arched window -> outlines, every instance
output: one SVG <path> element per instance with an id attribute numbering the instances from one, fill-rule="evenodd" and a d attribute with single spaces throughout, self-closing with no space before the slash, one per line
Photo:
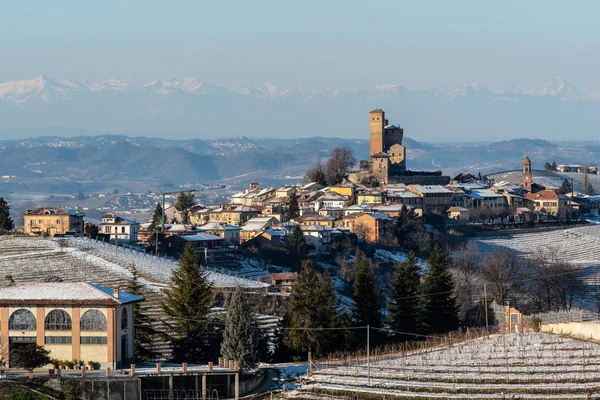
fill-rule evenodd
<path id="1" fill-rule="evenodd" d="M 58 309 L 50 311 L 45 319 L 45 329 L 49 331 L 66 331 L 72 329 L 72 323 L 71 318 L 66 311 Z"/>
<path id="2" fill-rule="evenodd" d="M 81 317 L 80 323 L 80 327 L 81 331 L 107 331 L 107 320 L 105 316 L 101 311 L 97 310 L 87 310 Z"/>
<path id="3" fill-rule="evenodd" d="M 128 316 L 127 309 L 125 308 L 122 309 L 121 320 L 121 329 L 123 330 L 128 328 Z"/>
<path id="4" fill-rule="evenodd" d="M 23 309 L 19 309 L 12 313 L 9 319 L 9 330 L 36 330 L 36 319 L 33 313 L 27 310 Z"/>

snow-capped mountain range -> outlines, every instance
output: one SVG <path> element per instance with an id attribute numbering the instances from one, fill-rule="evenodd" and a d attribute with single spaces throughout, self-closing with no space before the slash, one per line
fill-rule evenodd
<path id="1" fill-rule="evenodd" d="M 262 98 L 268 97 L 275 98 L 294 95 L 309 98 L 317 96 L 334 97 L 345 92 L 325 89 L 321 92 L 309 92 L 300 88 L 286 89 L 281 89 L 268 82 L 257 86 L 238 86 L 224 87 L 189 77 L 180 78 L 169 80 L 156 80 L 140 85 L 133 85 L 113 79 L 97 83 L 86 81 L 78 82 L 66 79 L 60 79 L 42 76 L 31 79 L 16 81 L 6 81 L 0 82 L 0 99 L 18 104 L 38 98 L 45 102 L 54 102 L 68 99 L 71 94 L 110 92 L 133 92 L 150 95 L 161 95 L 165 96 L 180 93 L 185 93 L 197 95 L 216 93 L 232 93 Z M 436 89 L 424 90 L 434 92 L 436 96 L 458 97 L 471 96 L 502 97 L 508 95 L 541 96 L 553 96 L 570 101 L 577 100 L 600 99 L 600 94 L 584 95 L 562 76 L 557 76 L 543 85 L 539 90 L 523 88 L 517 84 L 512 84 L 501 90 L 492 90 L 481 86 L 474 82 L 459 86 Z M 369 90 L 375 93 L 388 94 L 395 94 L 406 89 L 400 85 L 392 84 L 382 84 Z"/>
<path id="2" fill-rule="evenodd" d="M 169 80 L 158 80 L 139 85 L 135 85 L 113 79 L 102 82 L 77 81 L 41 76 L 33 79 L 0 82 L 0 138 L 24 138 L 33 134 L 74 135 L 78 129 L 103 133 L 120 133 L 168 136 L 172 138 L 241 136 L 256 137 L 292 137 L 329 136 L 365 138 L 367 134 L 366 117 L 369 110 L 379 107 L 386 111 L 390 122 L 401 125 L 411 137 L 428 141 L 505 139 L 519 137 L 562 139 L 567 132 L 576 132 L 579 139 L 597 139 L 596 127 L 600 125 L 600 94 L 584 94 L 561 76 L 555 77 L 536 90 L 514 84 L 500 90 L 489 89 L 475 83 L 435 89 L 413 90 L 397 84 L 383 84 L 363 90 L 331 90 L 311 91 L 300 88 L 279 88 L 271 83 L 241 86 L 222 86 L 188 77 Z"/>

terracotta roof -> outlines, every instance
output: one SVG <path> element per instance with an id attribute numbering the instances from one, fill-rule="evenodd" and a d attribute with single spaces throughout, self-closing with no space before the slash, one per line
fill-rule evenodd
<path id="1" fill-rule="evenodd" d="M 371 113 L 383 113 L 383 110 L 378 108 L 379 109 L 375 109 L 371 111 L 369 112 Z"/>
<path id="2" fill-rule="evenodd" d="M 271 279 L 274 280 L 294 280 L 298 278 L 298 274 L 295 272 L 287 272 L 285 273 L 275 273 L 271 274 Z"/>
<path id="3" fill-rule="evenodd" d="M 553 190 L 544 190 L 534 193 L 527 193 L 525 196 L 526 199 L 531 200 L 557 200 L 559 199 L 559 195 Z"/>
<path id="4" fill-rule="evenodd" d="M 59 208 L 55 207 L 42 207 L 37 209 L 31 210 L 26 210 L 26 215 L 67 215 L 67 212 Z"/>

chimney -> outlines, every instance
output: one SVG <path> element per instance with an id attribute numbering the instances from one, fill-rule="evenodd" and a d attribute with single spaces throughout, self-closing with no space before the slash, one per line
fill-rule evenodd
<path id="1" fill-rule="evenodd" d="M 119 291 L 120 293 L 119 287 L 118 285 L 114 285 L 113 288 L 113 297 L 117 298 L 118 300 L 119 296 Z"/>

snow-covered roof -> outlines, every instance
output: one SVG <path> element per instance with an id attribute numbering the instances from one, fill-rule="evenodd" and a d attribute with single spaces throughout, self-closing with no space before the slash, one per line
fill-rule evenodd
<path id="1" fill-rule="evenodd" d="M 186 241 L 192 242 L 199 241 L 223 241 L 224 239 L 218 236 L 209 234 L 207 233 L 201 232 L 194 235 L 183 235 L 178 236 Z"/>
<path id="2" fill-rule="evenodd" d="M 383 128 L 386 130 L 394 130 L 399 129 L 396 125 L 390 124 L 386 126 Z"/>
<path id="3" fill-rule="evenodd" d="M 0 304 L 17 304 L 25 306 L 29 304 L 41 304 L 72 305 L 79 304 L 110 305 L 125 304 L 144 300 L 143 297 L 124 292 L 119 290 L 118 297 L 113 297 L 114 289 L 84 282 L 42 282 L 38 283 L 17 283 L 0 288 Z"/>
<path id="4" fill-rule="evenodd" d="M 490 198 L 501 198 L 505 196 L 501 194 L 494 191 L 490 189 L 478 189 L 476 190 L 472 190 L 471 193 L 465 194 L 465 196 L 475 198 L 481 199 Z"/>
<path id="5" fill-rule="evenodd" d="M 196 229 L 198 229 L 206 231 L 209 230 L 229 231 L 233 231 L 242 230 L 239 227 L 227 224 L 221 224 L 217 222 L 212 222 L 201 226 Z"/>
<path id="6" fill-rule="evenodd" d="M 409 186 L 421 193 L 453 193 L 452 191 L 445 187 L 440 185 L 424 185 L 414 184 Z"/>

